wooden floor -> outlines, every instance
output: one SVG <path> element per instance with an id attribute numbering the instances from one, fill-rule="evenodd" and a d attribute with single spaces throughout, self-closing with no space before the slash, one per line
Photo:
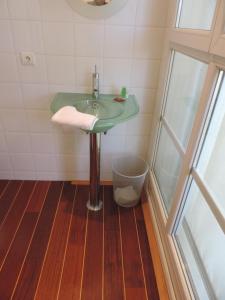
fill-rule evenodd
<path id="1" fill-rule="evenodd" d="M 28 300 L 37 299 L 46 300 L 50 299 L 54 300 L 58 299 L 113 300 L 127 299 L 136 300 L 149 299 L 154 300 L 159 298 L 147 238 L 141 206 L 129 209 L 120 208 L 115 205 L 112 198 L 112 186 L 103 187 L 101 191 L 104 202 L 103 210 L 99 212 L 91 212 L 86 210 L 86 202 L 88 198 L 88 187 L 82 186 L 77 187 L 67 182 L 17 181 L 0 181 L 0 299 L 24 299 Z"/>

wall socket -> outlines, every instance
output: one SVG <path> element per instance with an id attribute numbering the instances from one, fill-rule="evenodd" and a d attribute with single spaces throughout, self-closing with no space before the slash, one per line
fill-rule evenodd
<path id="1" fill-rule="evenodd" d="M 32 52 L 22 52 L 20 53 L 21 61 L 22 65 L 27 65 L 34 66 L 36 63 L 36 58 L 34 53 Z"/>

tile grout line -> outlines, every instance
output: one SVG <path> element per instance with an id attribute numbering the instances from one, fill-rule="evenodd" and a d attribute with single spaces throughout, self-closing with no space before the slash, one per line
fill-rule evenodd
<path id="1" fill-rule="evenodd" d="M 51 183 L 49 181 L 48 189 L 47 187 L 46 193 L 44 197 L 44 200 L 41 208 L 35 225 L 28 245 L 27 250 L 25 254 L 23 262 L 21 266 L 21 268 L 16 281 L 12 294 L 10 298 L 11 299 L 12 299 L 16 289 L 21 273 L 26 259 L 32 242 L 36 229 L 38 222 L 44 206 L 46 199 Z"/>
<path id="2" fill-rule="evenodd" d="M 1 228 L 5 222 L 6 219 L 16 199 L 23 185 L 24 181 L 25 180 L 23 180 L 20 185 L 14 197 L 13 198 L 12 203 L 11 203 L 5 216 L 0 225 L 0 230 Z"/>
<path id="3" fill-rule="evenodd" d="M 61 200 L 62 194 L 64 187 L 65 183 L 63 182 L 61 190 L 58 201 L 57 206 L 55 213 L 54 218 L 51 229 L 47 245 L 44 256 L 42 263 L 40 274 L 38 280 L 38 281 L 34 295 L 33 299 L 35 300 L 37 291 L 39 286 L 40 281 L 42 273 L 46 258 L 47 254 L 51 239 L 53 230 L 55 223 L 56 217 L 58 212 L 60 200 Z"/>
<path id="4" fill-rule="evenodd" d="M 75 192 L 74 194 L 73 203 L 71 211 L 71 215 L 68 229 L 66 243 L 64 254 L 62 265 L 60 278 L 59 283 L 58 290 L 56 298 L 56 300 L 58 300 L 59 294 L 60 294 L 62 278 L 63 276 L 64 267 L 65 263 L 66 255 L 68 247 L 68 243 L 70 234 L 72 221 L 74 209 L 75 207 L 76 198 L 78 189 L 78 186 L 76 186 Z"/>
<path id="5" fill-rule="evenodd" d="M 105 220 L 104 215 L 104 202 L 105 198 L 104 193 L 105 195 L 105 189 L 103 185 L 102 190 L 103 188 L 103 192 L 102 196 L 103 198 L 102 200 L 103 204 L 102 208 L 103 212 L 102 211 L 103 215 L 103 230 L 102 228 L 103 232 L 103 243 L 102 248 L 103 246 L 102 252 L 103 250 L 102 255 L 102 300 L 104 300 L 104 269 L 105 253 L 105 246 L 104 248 L 105 244 L 104 237 L 105 228 L 104 224 Z"/>
<path id="6" fill-rule="evenodd" d="M 135 208 L 132 208 L 135 222 L 136 231 L 138 242 L 139 253 L 141 262 L 143 276 L 145 289 L 146 298 L 147 300 L 149 299 L 148 296 L 146 281 L 146 277 L 145 275 L 143 262 L 141 248 L 140 244 L 140 240 L 138 230 L 136 216 L 134 209 Z"/>
<path id="7" fill-rule="evenodd" d="M 120 239 L 121 256 L 122 267 L 123 283 L 123 289 L 124 299 L 126 300 L 126 292 L 125 281 L 124 268 L 123 253 L 122 237 L 121 224 L 120 213 L 120 209 L 118 205 L 117 207 L 118 217 L 119 221 L 119 225 Z"/>
<path id="8" fill-rule="evenodd" d="M 33 195 L 35 190 L 37 186 L 37 181 L 35 181 L 35 183 L 30 195 L 28 198 L 28 201 L 25 207 L 19 222 L 16 229 L 14 233 L 8 249 L 3 260 L 2 264 L 0 266 L 0 271 L 1 271 L 7 257 L 13 243 L 15 239 L 17 233 L 22 222 L 26 212 L 28 206 L 32 198 L 32 194 Z"/>
<path id="9" fill-rule="evenodd" d="M 83 278 L 84 272 L 85 258 L 86 252 L 87 236 L 88 225 L 89 215 L 89 211 L 87 208 L 86 219 L 87 219 L 86 221 L 85 236 L 84 248 L 83 257 L 82 270 L 81 275 L 80 290 L 80 295 L 79 299 L 81 300 L 82 294 L 82 292 Z"/>

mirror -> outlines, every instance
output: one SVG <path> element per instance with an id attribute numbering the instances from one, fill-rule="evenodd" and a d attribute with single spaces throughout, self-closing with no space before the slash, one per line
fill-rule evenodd
<path id="1" fill-rule="evenodd" d="M 104 19 L 110 17 L 115 14 L 121 9 L 122 9 L 127 2 L 129 0 L 67 0 L 68 3 L 72 8 L 74 10 L 79 14 L 83 16 L 88 18 L 99 19 Z"/>
<path id="2" fill-rule="evenodd" d="M 93 1 L 87 0 L 83 0 L 84 2 L 90 5 L 96 6 L 100 6 L 108 4 L 112 1 L 110 0 L 91 0 Z"/>

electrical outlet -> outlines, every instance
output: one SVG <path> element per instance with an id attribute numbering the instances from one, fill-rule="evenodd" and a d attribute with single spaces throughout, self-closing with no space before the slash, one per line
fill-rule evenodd
<path id="1" fill-rule="evenodd" d="M 35 65 L 36 63 L 36 58 L 34 53 L 32 52 L 22 52 L 20 53 L 21 59 L 21 63 L 24 65 Z"/>

